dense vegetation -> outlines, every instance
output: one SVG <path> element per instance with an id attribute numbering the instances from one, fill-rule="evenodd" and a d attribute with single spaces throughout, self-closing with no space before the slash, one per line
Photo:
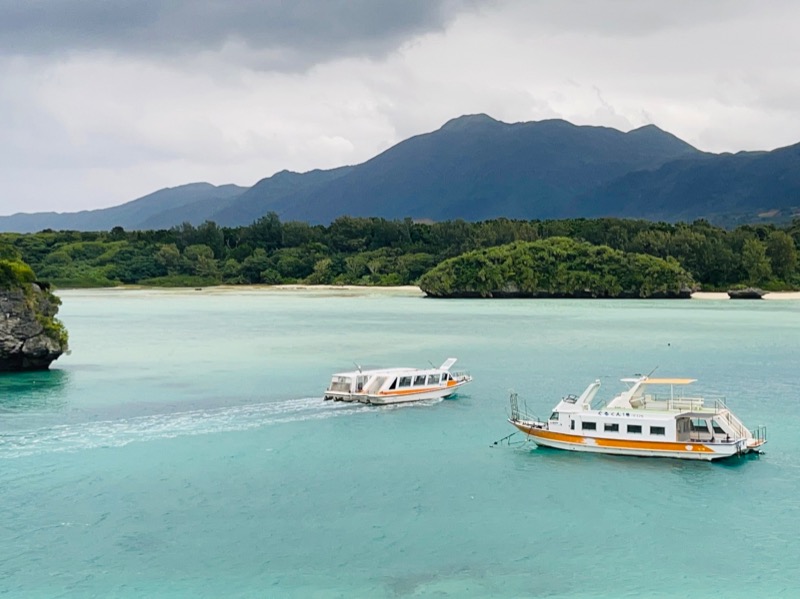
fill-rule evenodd
<path id="1" fill-rule="evenodd" d="M 341 217 L 328 226 L 282 221 L 272 212 L 249 226 L 230 228 L 207 222 L 197 227 L 187 224 L 167 230 L 128 232 L 117 226 L 109 232 L 44 231 L 32 234 L 0 234 L 0 258 L 11 252 L 32 266 L 38 277 L 61 287 L 108 286 L 122 284 L 177 286 L 201 286 L 219 284 L 275 284 L 284 283 L 385 285 L 416 284 L 422 275 L 443 261 L 471 251 L 523 241 L 562 237 L 663 259 L 672 258 L 706 290 L 726 289 L 739 285 L 756 285 L 768 290 L 800 288 L 797 251 L 800 240 L 800 218 L 783 228 L 771 225 L 743 226 L 729 232 L 701 220 L 687 225 L 616 219 L 581 219 L 546 221 L 517 221 L 502 219 L 473 223 L 458 220 L 429 224 L 373 218 Z"/>
<path id="2" fill-rule="evenodd" d="M 32 283 L 37 283 L 36 275 L 31 267 L 20 259 L 18 251 L 0 238 L 0 291 L 8 302 L 8 294 L 3 292 L 13 292 L 21 297 L 28 309 L 34 313 L 37 320 L 44 330 L 47 336 L 56 341 L 64 351 L 68 346 L 68 334 L 66 328 L 55 316 L 61 302 L 59 298 L 51 292 L 49 283 L 38 283 L 38 288 Z"/>
<path id="3" fill-rule="evenodd" d="M 0 289 L 11 289 L 24 288 L 29 284 L 34 282 L 36 278 L 34 273 L 30 266 L 22 261 L 19 253 L 14 247 L 0 239 Z"/>
<path id="4" fill-rule="evenodd" d="M 24 288 L 24 285 L 35 282 L 35 276 L 33 270 L 26 264 L 18 260 L 0 259 L 0 289 L 9 289 Z"/>
<path id="5" fill-rule="evenodd" d="M 520 242 L 471 252 L 446 260 L 424 275 L 420 281 L 420 286 L 428 295 L 436 297 L 569 297 L 616 298 L 689 297 L 694 284 L 690 276 L 674 258 L 661 259 L 642 254 L 630 253 L 561 237 L 530 242 Z"/>

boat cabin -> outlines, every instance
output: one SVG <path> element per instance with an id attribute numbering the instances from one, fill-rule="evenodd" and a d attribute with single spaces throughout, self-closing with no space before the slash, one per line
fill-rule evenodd
<path id="1" fill-rule="evenodd" d="M 335 373 L 325 393 L 325 399 L 331 399 L 347 401 L 357 400 L 362 401 L 365 397 L 377 395 L 412 397 L 416 394 L 429 393 L 438 393 L 441 397 L 441 391 L 472 380 L 467 373 L 450 372 L 449 368 L 456 362 L 456 358 L 449 358 L 440 366 L 426 369 L 406 368 L 391 368 Z"/>
<path id="2" fill-rule="evenodd" d="M 621 379 L 630 385 L 628 390 L 620 394 L 607 403 L 598 405 L 595 399 L 600 387 L 600 381 L 593 382 L 580 396 L 568 395 L 558 403 L 548 420 L 549 429 L 585 435 L 614 437 L 619 436 L 690 443 L 707 442 L 731 442 L 746 435 L 746 428 L 729 410 L 721 397 L 713 398 L 687 395 L 685 390 L 696 379 L 660 379 L 642 378 Z"/>

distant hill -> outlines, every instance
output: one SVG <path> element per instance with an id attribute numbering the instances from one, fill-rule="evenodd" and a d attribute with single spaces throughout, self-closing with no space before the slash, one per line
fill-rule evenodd
<path id="1" fill-rule="evenodd" d="M 742 152 L 735 154 L 709 155 L 670 162 L 654 170 L 632 172 L 576 198 L 565 211 L 565 215 L 592 217 L 603 216 L 618 216 L 670 221 L 691 221 L 702 217 L 721 225 L 732 225 L 764 219 L 788 218 L 800 212 L 800 144 L 767 152 Z"/>
<path id="2" fill-rule="evenodd" d="M 0 231 L 33 232 L 45 229 L 89 231 L 109 230 L 118 225 L 127 230 L 138 230 L 168 228 L 183 222 L 200 224 L 209 218 L 230 200 L 249 188 L 232 185 L 215 186 L 208 183 L 193 183 L 173 188 L 163 189 L 116 207 L 71 213 L 46 212 L 29 214 L 23 213 L 0 217 Z"/>
<path id="3" fill-rule="evenodd" d="M 283 212 L 282 206 L 286 203 L 290 204 L 298 202 L 293 198 L 307 194 L 317 193 L 329 183 L 351 172 L 356 167 L 342 167 L 331 170 L 316 170 L 301 174 L 288 171 L 282 171 L 272 176 L 261 180 L 214 213 L 210 219 L 221 225 L 248 225 L 270 211 Z M 285 220 L 301 220 L 294 216 Z M 318 223 L 319 219 L 307 219 Z"/>
<path id="4" fill-rule="evenodd" d="M 326 183 L 285 195 L 265 203 L 283 219 L 326 223 L 341 215 L 442 220 L 460 218 L 473 221 L 503 216 L 522 219 L 558 217 L 564 204 L 575 197 L 632 171 L 657 167 L 670 160 L 700 153 L 691 146 L 653 126 L 627 133 L 604 127 L 581 127 L 559 120 L 511 124 L 501 123 L 485 115 L 474 115 L 454 119 L 435 132 L 411 138 Z"/>
<path id="5" fill-rule="evenodd" d="M 482 114 L 455 118 L 434 132 L 412 137 L 359 165 L 299 173 L 284 171 L 262 180 L 250 188 L 199 183 L 163 190 L 114 208 L 74 213 L 19 214 L 0 218 L 0 231 L 37 231 L 43 229 L 107 230 L 118 225 L 128 230 L 168 228 L 186 221 L 196 225 L 208 219 L 225 226 L 247 225 L 272 210 L 284 221 L 298 220 L 325 225 L 341 215 L 440 220 L 461 219 L 475 221 L 499 217 L 523 219 L 612 216 L 672 221 L 706 218 L 720 225 L 790 217 L 800 205 L 800 145 L 767 152 L 745 152 L 719 155 L 702 152 L 652 124 L 626 133 L 606 127 L 578 126 L 559 120 L 507 124 Z"/>

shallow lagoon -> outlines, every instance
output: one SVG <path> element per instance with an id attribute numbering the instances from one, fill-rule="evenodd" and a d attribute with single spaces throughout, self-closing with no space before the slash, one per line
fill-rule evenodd
<path id="1" fill-rule="evenodd" d="M 223 291 L 63 291 L 61 317 L 70 331 L 72 354 L 61 358 L 50 372 L 0 378 L 0 480 L 6 511 L 0 531 L 0 589 L 13 596 L 376 597 L 577 597 L 794 596 L 800 591 L 800 542 L 796 537 L 800 460 L 797 366 L 800 361 L 800 302 L 492 300 L 429 300 L 412 291 L 250 290 Z M 594 456 L 493 443 L 514 431 L 506 421 L 509 389 L 515 389 L 531 410 L 546 415 L 558 398 L 600 377 L 606 397 L 622 388 L 617 379 L 656 368 L 659 375 L 698 377 L 698 390 L 723 396 L 747 425 L 767 424 L 769 440 L 764 455 L 720 464 Z M 438 364 L 451 355 L 476 378 L 457 398 L 428 404 L 379 408 L 322 402 L 320 397 L 331 372 L 363 366 Z"/>

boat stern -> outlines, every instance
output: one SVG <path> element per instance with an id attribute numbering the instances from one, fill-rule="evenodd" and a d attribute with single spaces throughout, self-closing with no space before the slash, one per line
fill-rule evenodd
<path id="1" fill-rule="evenodd" d="M 343 401 L 352 401 L 355 390 L 356 377 L 347 373 L 338 373 L 333 375 L 330 383 L 326 389 L 323 396 L 324 400 Z"/>

